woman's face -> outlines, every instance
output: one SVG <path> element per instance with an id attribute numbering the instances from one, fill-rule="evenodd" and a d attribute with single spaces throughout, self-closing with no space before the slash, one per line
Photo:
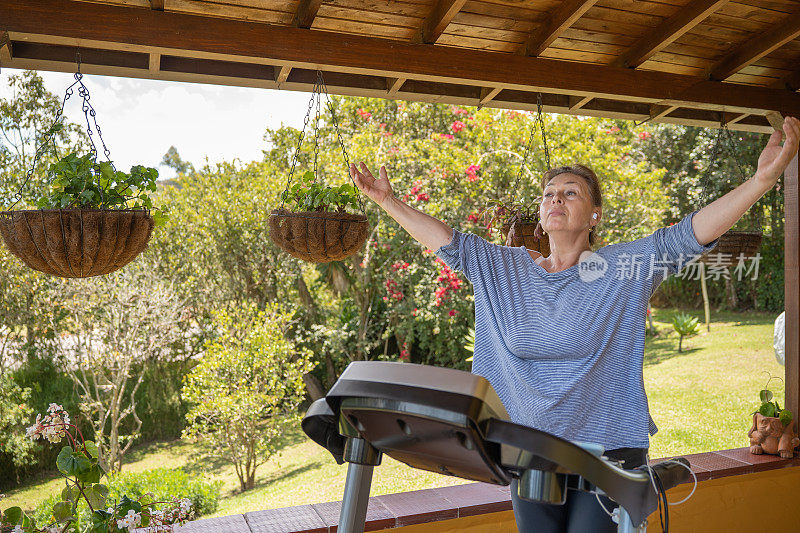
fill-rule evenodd
<path id="1" fill-rule="evenodd" d="M 584 178 L 570 173 L 562 173 L 551 179 L 546 186 L 543 192 L 543 198 L 540 208 L 540 218 L 542 226 L 547 233 L 555 231 L 587 232 L 600 218 L 600 208 L 594 208 L 588 185 Z M 592 218 L 593 213 L 598 213 L 598 219 Z"/>

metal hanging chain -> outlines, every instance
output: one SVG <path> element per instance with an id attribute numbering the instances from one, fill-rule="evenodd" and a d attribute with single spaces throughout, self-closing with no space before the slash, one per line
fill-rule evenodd
<path id="1" fill-rule="evenodd" d="M 318 81 L 322 88 L 328 98 L 327 102 L 328 108 L 331 114 L 332 121 L 342 152 L 345 163 L 347 176 L 349 176 L 357 192 L 357 198 L 360 209 L 362 213 L 365 213 L 363 201 L 358 189 L 350 173 L 350 164 L 348 155 L 342 138 L 340 129 L 338 125 L 334 108 L 325 83 L 321 71 L 317 71 L 318 77 Z"/>
<path id="2" fill-rule="evenodd" d="M 292 161 L 289 175 L 287 179 L 286 191 L 288 191 L 290 187 L 300 151 L 314 104 L 316 94 L 318 90 L 318 85 L 316 81 L 312 90 L 312 95 L 309 101 L 307 112 L 304 119 L 303 126 Z M 285 203 L 284 194 L 282 196 L 280 208 L 283 209 Z"/>
<path id="3" fill-rule="evenodd" d="M 320 103 L 321 97 L 320 92 L 316 92 L 316 103 L 314 127 L 314 157 L 313 170 L 316 181 L 319 176 L 318 171 L 319 142 L 319 132 L 320 110 Z"/>
<path id="4" fill-rule="evenodd" d="M 720 124 L 712 151 L 711 159 L 708 166 L 707 166 L 701 179 L 702 187 L 700 199 L 701 203 L 705 204 L 709 199 L 708 189 L 710 182 L 711 171 L 718 159 L 723 138 L 727 140 L 730 155 L 734 160 L 741 179 L 743 184 L 747 180 L 746 175 L 736 153 L 737 150 L 730 131 L 720 113 Z M 761 232 L 761 213 L 757 208 L 756 217 L 756 229 Z"/>
<path id="5" fill-rule="evenodd" d="M 551 168 L 549 149 L 547 143 L 545 128 L 542 111 L 541 92 L 537 96 L 537 115 L 532 126 L 531 127 L 529 137 L 518 173 L 515 182 L 514 190 L 519 192 L 519 185 L 525 163 L 531 151 L 534 136 L 538 125 L 541 130 L 542 139 L 545 155 L 547 170 Z"/>
<path id="6" fill-rule="evenodd" d="M 75 81 L 66 89 L 61 105 L 54 119 L 53 124 L 46 134 L 36 151 L 32 165 L 28 171 L 16 195 L 16 199 L 9 209 L 13 209 L 22 199 L 22 192 L 34 173 L 39 159 L 47 147 L 48 143 L 52 142 L 55 149 L 55 133 L 59 130 L 55 126 L 62 120 L 66 103 L 74 93 L 75 85 L 82 100 L 82 109 L 86 121 L 88 137 L 91 145 L 90 152 L 96 162 L 98 150 L 93 137 L 92 123 L 102 146 L 104 155 L 115 171 L 117 170 L 110 159 L 110 151 L 107 147 L 102 137 L 102 133 L 96 119 L 96 112 L 91 103 L 89 90 L 82 81 L 84 75 L 80 72 L 81 62 L 79 50 L 76 54 L 77 71 L 74 75 Z"/>

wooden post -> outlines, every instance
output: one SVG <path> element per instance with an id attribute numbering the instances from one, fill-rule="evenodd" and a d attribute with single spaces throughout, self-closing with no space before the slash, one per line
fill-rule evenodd
<path id="1" fill-rule="evenodd" d="M 800 415 L 800 186 L 798 182 L 798 154 L 795 155 L 784 174 L 785 230 L 785 370 L 786 404 L 796 417 Z"/>
<path id="2" fill-rule="evenodd" d="M 705 267 L 705 263 L 700 262 L 701 287 L 704 304 L 704 314 L 707 331 L 710 332 L 710 304 L 708 295 L 707 286 Z"/>

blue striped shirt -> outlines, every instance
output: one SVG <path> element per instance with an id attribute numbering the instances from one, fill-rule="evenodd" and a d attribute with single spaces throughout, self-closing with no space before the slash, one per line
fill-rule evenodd
<path id="1" fill-rule="evenodd" d="M 646 310 L 651 296 L 662 280 L 717 244 L 699 245 L 691 226 L 692 212 L 678 223 L 631 242 L 608 245 L 591 253 L 585 252 L 578 264 L 560 272 L 549 273 L 533 260 L 525 248 L 495 245 L 473 234 L 453 230 L 452 241 L 435 252 L 451 268 L 462 272 L 473 285 L 475 309 L 475 346 L 472 372 L 489 379 L 513 421 L 571 440 L 601 444 L 608 449 L 627 447 L 649 448 L 649 436 L 658 431 L 649 414 L 643 379 L 643 366 Z"/>

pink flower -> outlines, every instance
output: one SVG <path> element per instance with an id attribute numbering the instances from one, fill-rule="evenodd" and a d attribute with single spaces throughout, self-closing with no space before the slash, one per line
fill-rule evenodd
<path id="1" fill-rule="evenodd" d="M 473 212 L 467 217 L 467 221 L 475 223 L 478 223 L 479 221 L 479 217 L 477 213 Z"/>
<path id="2" fill-rule="evenodd" d="M 427 193 L 422 193 L 418 195 L 417 196 L 417 200 L 420 201 L 428 201 L 429 199 L 429 197 Z"/>
<path id="3" fill-rule="evenodd" d="M 408 361 L 410 358 L 410 354 L 408 350 L 407 349 L 403 349 L 400 353 L 400 359 L 404 361 Z"/>
<path id="4" fill-rule="evenodd" d="M 454 136 L 450 134 L 439 134 L 439 136 L 440 138 L 448 141 L 452 141 L 454 138 Z"/>
<path id="5" fill-rule="evenodd" d="M 646 140 L 650 138 L 652 136 L 650 132 L 645 131 L 638 133 L 638 138 L 641 140 Z"/>
<path id="6" fill-rule="evenodd" d="M 460 115 L 461 114 L 468 114 L 468 111 L 459 107 L 454 107 L 452 110 L 454 114 Z"/>
<path id="7" fill-rule="evenodd" d="M 451 129 L 455 132 L 453 133 L 457 133 L 466 126 L 464 123 L 458 120 L 455 120 L 451 125 Z"/>
<path id="8" fill-rule="evenodd" d="M 470 165 L 466 170 L 466 173 L 469 181 L 472 182 L 476 181 L 479 179 L 477 175 L 477 174 L 480 169 L 480 165 L 478 165 L 472 164 L 474 165 Z"/>
<path id="9" fill-rule="evenodd" d="M 357 114 L 363 119 L 367 120 L 371 117 L 371 113 L 367 111 L 362 108 L 358 108 L 360 109 L 357 109 Z"/>
<path id="10" fill-rule="evenodd" d="M 451 316 L 451 317 L 456 315 L 457 313 L 458 312 L 454 309 L 451 309 L 448 314 Z"/>

